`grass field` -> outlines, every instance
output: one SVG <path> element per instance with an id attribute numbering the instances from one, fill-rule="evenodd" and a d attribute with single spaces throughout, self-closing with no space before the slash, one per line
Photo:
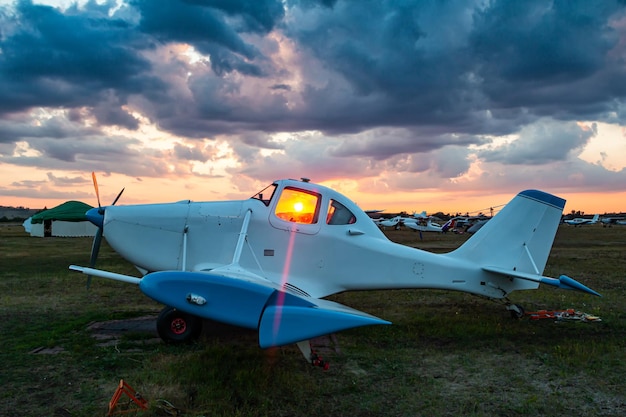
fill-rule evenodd
<path id="1" fill-rule="evenodd" d="M 244 416 L 625 416 L 626 408 L 626 227 L 560 227 L 545 275 L 568 274 L 603 294 L 602 298 L 550 288 L 513 293 L 512 300 L 529 310 L 574 308 L 600 317 L 603 321 L 591 323 L 546 320 L 512 319 L 501 304 L 463 294 L 438 291 L 397 290 L 339 294 L 332 299 L 394 322 L 392 326 L 365 327 L 336 334 L 338 348 L 324 355 L 332 363 L 329 372 L 307 365 L 295 345 L 265 351 L 257 347 L 254 333 L 225 331 L 191 345 L 171 346 L 154 342 L 152 335 L 140 332 L 127 334 L 114 345 L 100 346 L 88 327 L 89 323 L 157 314 L 162 307 L 143 296 L 136 286 L 96 278 L 86 291 L 84 275 L 69 271 L 68 264 L 88 265 L 91 238 L 31 238 L 17 225 L 1 225 L 0 230 L 0 383 L 0 416 L 106 416 L 108 403 L 122 378 L 148 399 L 150 409 L 137 415 Z M 460 246 L 466 236 L 425 234 L 423 242 L 411 231 L 389 231 L 391 240 L 439 253 Z M 134 269 L 103 244 L 97 267 L 134 275 Z"/>

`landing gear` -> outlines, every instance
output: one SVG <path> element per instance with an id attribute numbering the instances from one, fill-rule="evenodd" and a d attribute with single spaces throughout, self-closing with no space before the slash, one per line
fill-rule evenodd
<path id="1" fill-rule="evenodd" d="M 326 371 L 328 370 L 330 365 L 328 362 L 324 361 L 322 357 L 318 355 L 315 351 L 312 351 L 311 358 L 311 365 L 314 366 L 319 367 Z"/>
<path id="2" fill-rule="evenodd" d="M 297 341 L 297 345 L 307 361 L 313 366 L 322 368 L 325 372 L 328 370 L 330 365 L 329 362 L 323 360 L 323 358 L 316 353 L 312 348 L 309 340 L 302 341 L 298 342 Z"/>
<path id="3" fill-rule="evenodd" d="M 525 311 L 522 306 L 521 306 L 517 304 L 507 304 L 506 308 L 510 311 L 512 317 L 516 319 L 520 319 L 521 318 L 525 315 Z"/>
<path id="4" fill-rule="evenodd" d="M 202 330 L 202 318 L 182 312 L 172 307 L 167 306 L 162 310 L 157 319 L 157 331 L 162 340 L 168 343 L 186 343 L 196 340 L 199 336 Z"/>

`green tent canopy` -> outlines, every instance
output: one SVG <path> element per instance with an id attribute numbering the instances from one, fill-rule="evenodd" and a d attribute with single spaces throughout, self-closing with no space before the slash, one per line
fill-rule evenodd
<path id="1" fill-rule="evenodd" d="M 78 201 L 68 201 L 48 210 L 39 213 L 31 217 L 31 224 L 43 223 L 46 220 L 57 220 L 75 222 L 86 221 L 87 219 L 85 215 L 87 211 L 93 208 L 93 207 L 85 203 Z"/>

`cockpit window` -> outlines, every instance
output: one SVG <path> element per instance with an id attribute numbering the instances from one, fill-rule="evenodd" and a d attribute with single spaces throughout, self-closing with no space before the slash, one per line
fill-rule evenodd
<path id="1" fill-rule="evenodd" d="M 267 187 L 250 198 L 255 199 L 262 201 L 266 206 L 269 206 L 269 204 L 274 193 L 276 189 L 276 184 L 272 184 Z"/>
<path id="2" fill-rule="evenodd" d="M 321 199 L 320 195 L 312 192 L 290 187 L 285 187 L 276 206 L 275 212 L 276 216 L 284 220 L 297 223 L 310 224 L 317 223 L 320 203 Z"/>
<path id="3" fill-rule="evenodd" d="M 353 213 L 342 204 L 337 201 L 331 199 L 327 216 L 327 224 L 332 225 L 341 225 L 352 224 L 356 222 L 356 218 Z"/>

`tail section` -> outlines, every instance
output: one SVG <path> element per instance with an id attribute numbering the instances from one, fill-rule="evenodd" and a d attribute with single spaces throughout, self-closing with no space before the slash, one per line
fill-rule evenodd
<path id="1" fill-rule="evenodd" d="M 479 265 L 485 270 L 522 279 L 516 281 L 515 289 L 532 289 L 538 286 L 551 249 L 565 203 L 565 199 L 537 190 L 527 190 L 521 192 L 495 216 L 490 220 L 463 245 L 451 253 L 450 256 L 470 260 Z"/>

